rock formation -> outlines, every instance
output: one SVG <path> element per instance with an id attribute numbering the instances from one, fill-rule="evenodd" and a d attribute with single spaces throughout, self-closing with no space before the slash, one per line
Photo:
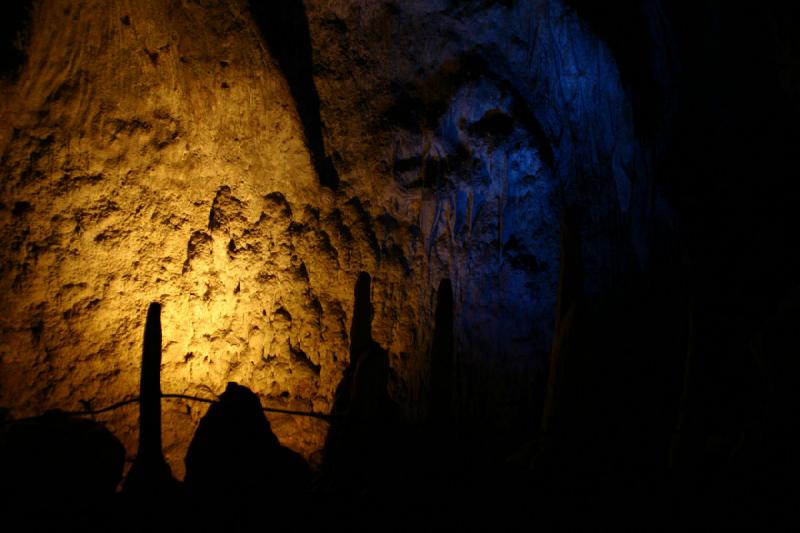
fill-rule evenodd
<path id="1" fill-rule="evenodd" d="M 606 226 L 636 209 L 634 175 L 641 164 L 627 111 L 629 106 L 606 46 L 583 27 L 575 13 L 556 1 L 466 6 L 444 2 L 308 2 L 282 12 L 251 10 L 243 2 L 73 2 L 49 0 L 33 5 L 23 51 L 28 58 L 3 86 L 1 231 L 3 238 L 0 402 L 22 416 L 87 400 L 102 406 L 135 393 L 143 310 L 151 300 L 163 304 L 163 391 L 209 396 L 230 380 L 250 386 L 267 404 L 327 413 L 347 360 L 355 274 L 363 270 L 373 275 L 374 339 L 389 351 L 392 395 L 410 419 L 425 417 L 436 290 L 443 278 L 451 280 L 460 377 L 454 392 L 461 416 L 507 427 L 535 428 L 552 330 L 558 272 L 558 214 L 564 202 L 593 202 L 592 223 Z M 177 402 L 165 402 L 165 448 L 173 470 L 180 476 L 180 458 L 203 411 Z M 320 447 L 326 430 L 323 423 L 284 417 L 272 422 L 278 437 L 307 456 Z M 136 417 L 131 409 L 110 413 L 107 420 L 132 454 Z M 306 33 L 264 37 L 277 20 L 308 27 Z M 599 286 L 604 270 L 595 264 L 592 283 Z M 338 181 L 334 188 L 324 166 L 333 165 Z M 306 47 L 314 61 L 289 53 Z M 645 245 L 622 235 L 629 247 Z M 606 254 L 621 246 L 609 241 Z"/>
<path id="2" fill-rule="evenodd" d="M 791 342 L 797 297 L 794 197 L 784 192 L 794 175 L 800 96 L 793 10 L 702 2 L 692 8 L 658 0 L 599 2 L 588 0 L 37 0 L 0 6 L 0 413 L 9 418 L 106 406 L 137 395 L 145 313 L 151 301 L 160 304 L 162 330 L 161 391 L 211 399 L 235 381 L 264 406 L 324 414 L 349 407 L 360 353 L 373 353 L 362 365 L 365 409 L 387 406 L 407 427 L 440 429 L 430 468 L 462 437 L 493 460 L 530 444 L 520 463 L 535 467 L 545 494 L 570 503 L 573 487 L 603 487 L 604 501 L 628 501 L 642 482 L 665 488 L 668 471 L 679 501 L 716 493 L 744 500 L 748 482 L 728 483 L 738 468 L 769 473 L 737 477 L 768 485 L 770 475 L 794 476 L 780 459 L 759 470 L 759 456 L 774 452 L 790 461 L 793 448 L 774 435 L 798 442 Z M 187 448 L 206 409 L 205 404 L 163 398 L 162 440 L 170 471 L 181 480 Z M 282 444 L 319 466 L 329 424 L 318 418 L 269 412 L 269 427 Z M 137 409 L 129 405 L 97 416 L 126 448 L 129 467 L 137 444 Z M 461 455 L 453 453 L 447 466 L 457 472 Z M 613 477 L 625 490 L 605 490 Z"/>

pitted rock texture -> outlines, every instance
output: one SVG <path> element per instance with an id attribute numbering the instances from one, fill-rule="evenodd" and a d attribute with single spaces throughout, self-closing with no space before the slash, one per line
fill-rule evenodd
<path id="1" fill-rule="evenodd" d="M 34 13 L 27 65 L 4 99 L 2 234 L 7 246 L 2 265 L 2 401 L 19 416 L 55 407 L 74 409 L 81 398 L 100 406 L 137 394 L 144 312 L 150 300 L 163 303 L 164 345 L 163 391 L 204 395 L 223 390 L 227 380 L 253 384 L 267 404 L 325 412 L 345 360 L 347 323 L 346 315 L 350 300 L 349 278 L 355 279 L 328 253 L 333 249 L 321 226 L 308 226 L 330 202 L 317 186 L 286 84 L 261 45 L 253 23 L 232 4 L 141 2 L 98 3 L 42 2 Z M 165 448 L 174 470 L 180 475 L 184 450 L 204 409 L 165 402 Z M 131 454 L 135 452 L 136 410 L 128 408 L 109 414 L 108 420 Z M 294 435 L 289 441 L 307 452 L 321 446 L 324 426 L 308 436 Z"/>
<path id="2" fill-rule="evenodd" d="M 591 207 L 587 221 L 587 284 L 596 291 L 619 266 L 610 257 L 645 258 L 647 238 L 627 233 L 630 219 L 649 217 L 647 169 L 630 122 L 627 99 L 610 53 L 561 2 L 333 1 L 305 3 L 323 141 L 310 140 L 337 169 L 338 188 L 321 186 L 320 155 L 308 151 L 307 109 L 281 68 L 244 1 L 143 0 L 110 2 L 45 0 L 35 4 L 26 52 L 28 59 L 16 81 L 4 82 L 0 126 L 0 234 L 5 245 L 0 258 L 0 404 L 22 417 L 55 407 L 74 408 L 80 399 L 101 406 L 136 394 L 144 314 L 150 301 L 163 303 L 163 391 L 210 396 L 233 380 L 254 390 L 268 406 L 327 413 L 348 359 L 354 283 L 360 271 L 372 275 L 373 338 L 390 353 L 390 393 L 411 421 L 426 418 L 436 288 L 445 277 L 453 284 L 456 362 L 454 400 L 459 418 L 522 432 L 534 427 L 552 332 L 559 264 L 559 219 L 562 206 L 576 202 Z M 174 473 L 182 476 L 182 459 L 204 407 L 164 400 L 164 445 Z M 309 457 L 323 445 L 327 425 L 313 419 L 282 415 L 271 420 L 281 442 Z M 136 445 L 136 409 L 126 408 L 103 416 L 132 455 Z"/>

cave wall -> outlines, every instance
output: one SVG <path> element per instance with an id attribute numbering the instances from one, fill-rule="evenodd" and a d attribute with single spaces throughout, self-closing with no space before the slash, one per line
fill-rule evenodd
<path id="1" fill-rule="evenodd" d="M 547 374 L 547 356 L 552 342 L 559 270 L 560 211 L 569 204 L 585 211 L 581 229 L 586 274 L 582 288 L 595 298 L 610 291 L 624 275 L 646 268 L 651 261 L 654 221 L 670 214 L 656 209 L 658 194 L 652 179 L 651 143 L 637 138 L 630 89 L 621 75 L 613 52 L 573 6 L 560 2 L 411 2 L 305 2 L 315 57 L 315 78 L 328 147 L 342 175 L 342 185 L 375 202 L 380 197 L 392 218 L 408 225 L 413 242 L 420 235 L 411 265 L 433 287 L 439 279 L 452 279 L 455 303 L 457 400 L 463 419 L 534 432 Z M 404 240 L 387 230 L 377 232 L 382 250 Z M 645 11 L 642 18 L 661 23 L 661 13 Z M 425 368 L 424 362 L 410 362 L 409 368 Z M 359 120 L 349 119 L 357 108 Z"/>
<path id="2" fill-rule="evenodd" d="M 286 83 L 264 49 L 252 24 L 233 4 L 205 5 L 156 2 L 106 3 L 43 2 L 35 5 L 27 62 L 16 83 L 7 85 L 3 111 L 3 242 L 8 243 L 3 262 L 3 309 L 2 402 L 20 416 L 54 408 L 75 409 L 80 398 L 101 406 L 137 393 L 144 313 L 150 300 L 163 303 L 164 345 L 163 390 L 203 395 L 221 391 L 228 380 L 254 385 L 266 397 L 307 410 L 325 410 L 339 371 L 334 354 L 346 352 L 346 310 L 351 304 L 348 271 L 338 264 L 335 250 L 317 219 L 330 214 L 329 198 L 319 192 Z M 183 450 L 202 412 L 166 402 L 165 448 L 178 473 Z M 110 425 L 134 454 L 137 413 L 129 408 L 109 414 Z M 296 433 L 296 447 L 320 446 L 313 427 Z"/>
<path id="3" fill-rule="evenodd" d="M 559 280 L 560 222 L 563 206 L 580 206 L 586 292 L 598 295 L 650 261 L 653 221 L 660 217 L 648 149 L 636 136 L 630 93 L 611 50 L 574 7 L 555 0 L 519 2 L 437 2 L 306 1 L 285 10 L 255 9 L 240 1 L 41 1 L 33 3 L 21 70 L 2 82 L 0 229 L 5 246 L 0 257 L 0 405 L 23 417 L 52 408 L 76 408 L 80 399 L 99 406 L 136 394 L 145 308 L 153 300 L 163 304 L 163 391 L 210 396 L 234 380 L 253 389 L 266 405 L 327 413 L 346 364 L 355 279 L 362 270 L 372 275 L 373 338 L 390 353 L 390 393 L 408 420 L 426 418 L 437 286 L 451 279 L 453 296 L 456 416 L 467 424 L 520 436 L 535 432 L 544 392 Z M 203 410 L 165 400 L 165 452 L 180 477 L 185 449 Z M 309 456 L 323 445 L 326 424 L 299 417 L 274 416 L 273 428 L 284 443 Z M 137 431 L 135 409 L 121 409 L 103 416 L 132 455 Z M 271 17 L 308 28 L 276 39 Z"/>

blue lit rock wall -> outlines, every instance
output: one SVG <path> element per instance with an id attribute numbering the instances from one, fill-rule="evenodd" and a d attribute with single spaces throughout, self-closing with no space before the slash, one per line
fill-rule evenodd
<path id="1" fill-rule="evenodd" d="M 412 242 L 404 251 L 416 277 L 423 279 L 423 295 L 445 277 L 453 280 L 459 379 L 458 402 L 463 414 L 509 421 L 517 414 L 537 408 L 552 336 L 559 268 L 560 212 L 566 204 L 583 207 L 582 243 L 586 293 L 600 295 L 624 274 L 643 267 L 648 258 L 655 192 L 648 165 L 649 152 L 635 136 L 631 101 L 612 53 L 573 9 L 556 0 L 520 2 L 308 2 L 307 7 L 312 30 L 317 83 L 322 101 L 321 111 L 331 152 L 351 177 L 343 182 L 346 189 L 370 201 L 378 221 L 387 216 L 407 228 Z M 407 376 L 411 396 L 424 395 L 424 363 L 395 359 L 392 366 Z M 386 227 L 378 233 L 381 247 L 402 243 L 397 231 Z M 431 308 L 421 309 L 422 317 L 433 317 Z M 417 371 L 423 384 L 414 384 Z"/>

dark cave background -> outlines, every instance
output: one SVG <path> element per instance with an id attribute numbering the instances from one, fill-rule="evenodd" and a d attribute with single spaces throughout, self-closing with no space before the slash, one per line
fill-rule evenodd
<path id="1" fill-rule="evenodd" d="M 530 526 L 555 527 L 620 520 L 648 528 L 704 526 L 788 527 L 794 523 L 800 471 L 800 345 L 799 222 L 794 183 L 798 176 L 797 148 L 800 144 L 800 44 L 798 8 L 767 2 L 742 5 L 711 0 L 689 3 L 625 0 L 606 2 L 571 0 L 566 2 L 611 50 L 632 105 L 636 137 L 646 146 L 656 191 L 648 208 L 661 214 L 633 229 L 648 235 L 652 243 L 647 260 L 634 267 L 634 251 L 617 258 L 623 266 L 598 289 L 585 275 L 587 205 L 566 205 L 561 220 L 561 270 L 547 388 L 541 391 L 541 420 L 516 455 L 498 457 L 482 427 L 446 428 L 448 392 L 433 392 L 432 427 L 416 427 L 399 436 L 388 430 L 374 441 L 387 448 L 371 459 L 374 470 L 392 472 L 398 461 L 407 467 L 402 483 L 371 479 L 357 498 L 308 499 L 332 519 L 411 528 L 435 515 L 430 525 L 486 527 L 523 520 Z M 306 64 L 310 50 L 287 50 L 287 32 L 271 40 L 275 25 L 261 24 L 292 87 L 322 183 L 334 189 L 339 182 L 319 132 L 319 99 Z M 18 46 L 27 15 L 22 4 L 2 4 L 2 75 L 12 79 L 24 60 Z M 449 362 L 432 368 L 431 380 L 451 388 Z M 453 350 L 448 331 L 435 335 L 435 350 Z M 271 21 L 266 2 L 255 8 L 256 17 Z M 286 2 L 286 12 L 302 8 L 302 3 Z M 444 310 L 435 321 L 453 325 Z M 115 513 L 119 502 L 108 505 L 106 516 Z M 640 223 L 631 215 L 620 227 Z"/>

